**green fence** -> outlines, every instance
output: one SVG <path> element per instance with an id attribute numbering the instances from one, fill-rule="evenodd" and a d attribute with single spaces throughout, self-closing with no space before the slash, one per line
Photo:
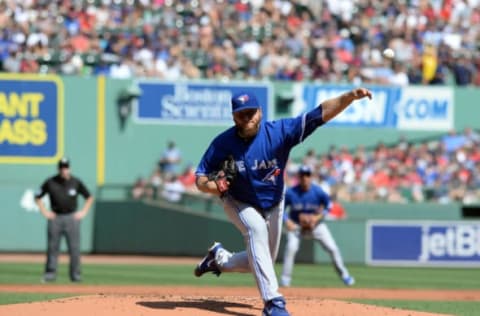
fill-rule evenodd
<path id="1" fill-rule="evenodd" d="M 202 256 L 213 241 L 221 241 L 229 250 L 237 252 L 244 249 L 242 236 L 228 220 L 217 199 L 186 195 L 181 202 L 174 204 L 159 200 L 137 201 L 117 199 L 98 201 L 95 218 L 94 243 L 93 251 L 97 253 L 158 254 L 180 256 L 184 255 L 195 256 Z M 462 219 L 460 206 L 455 204 L 444 205 L 420 204 L 403 205 L 383 203 L 346 203 L 345 206 L 348 211 L 348 220 L 327 222 L 346 262 L 353 263 L 364 263 L 366 250 L 366 223 L 368 219 L 437 220 L 454 221 Z M 302 242 L 302 247 L 296 259 L 300 262 L 327 262 L 331 260 L 320 245 L 308 239 Z M 280 249 L 279 260 L 283 257 L 285 236 L 283 236 Z"/>

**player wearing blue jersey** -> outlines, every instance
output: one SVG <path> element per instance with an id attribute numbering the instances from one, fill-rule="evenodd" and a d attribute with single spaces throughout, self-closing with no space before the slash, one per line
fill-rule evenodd
<path id="1" fill-rule="evenodd" d="M 246 251 L 234 253 L 228 251 L 217 241 L 211 246 L 207 254 L 195 269 L 195 275 L 200 276 L 209 271 L 218 275 L 222 272 L 252 272 L 265 305 L 262 315 L 289 315 L 285 306 L 285 300 L 280 292 L 274 269 L 274 262 L 277 256 L 283 219 L 284 196 L 285 188 L 283 174 L 292 148 L 300 143 L 318 127 L 329 121 L 356 100 L 372 97 L 371 92 L 363 88 L 356 88 L 337 97 L 324 101 L 316 108 L 295 118 L 288 118 L 275 121 L 262 121 L 262 112 L 254 94 L 247 92 L 235 94 L 231 99 L 234 126 L 221 133 L 213 140 L 203 156 L 196 171 L 196 185 L 200 191 L 216 195 L 222 200 L 225 212 L 231 221 L 244 236 Z M 234 181 L 221 182 L 209 177 L 228 157 L 233 157 L 238 170 Z"/>
<path id="2" fill-rule="evenodd" d="M 285 198 L 285 209 L 289 209 L 289 212 L 285 212 L 284 219 L 285 225 L 288 231 L 287 236 L 287 242 L 285 248 L 281 284 L 284 286 L 290 286 L 295 256 L 299 248 L 300 244 L 302 238 L 312 238 L 320 243 L 323 248 L 327 251 L 331 258 L 336 271 L 346 285 L 350 286 L 354 284 L 354 279 L 349 273 L 343 262 L 341 254 L 324 220 L 330 209 L 332 204 L 329 196 L 320 187 L 312 182 L 312 172 L 309 166 L 301 166 L 298 173 L 299 179 L 299 183 L 287 190 Z"/>

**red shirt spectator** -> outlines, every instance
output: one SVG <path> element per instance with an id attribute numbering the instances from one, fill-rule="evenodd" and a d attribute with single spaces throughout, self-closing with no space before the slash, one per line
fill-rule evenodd
<path id="1" fill-rule="evenodd" d="M 37 73 L 39 69 L 39 65 L 37 61 L 35 59 L 31 58 L 23 58 L 20 65 L 20 72 L 23 73 Z"/>
<path id="2" fill-rule="evenodd" d="M 375 172 L 370 179 L 374 186 L 378 188 L 383 187 L 388 187 L 390 184 L 390 178 L 388 174 L 385 170 L 380 170 L 376 172 Z"/>
<path id="3" fill-rule="evenodd" d="M 70 39 L 70 43 L 73 48 L 75 52 L 82 53 L 83 53 L 87 52 L 90 48 L 90 41 L 85 35 L 81 34 L 75 36 Z"/>
<path id="4" fill-rule="evenodd" d="M 345 219 L 347 218 L 347 214 L 344 208 L 340 203 L 336 201 L 332 201 L 332 205 L 330 211 L 327 216 L 327 219 L 332 220 L 338 220 Z"/>
<path id="5" fill-rule="evenodd" d="M 184 171 L 178 178 L 178 180 L 182 183 L 184 187 L 188 190 L 193 187 L 194 187 L 196 178 L 195 173 L 192 167 L 191 166 L 187 166 Z"/>

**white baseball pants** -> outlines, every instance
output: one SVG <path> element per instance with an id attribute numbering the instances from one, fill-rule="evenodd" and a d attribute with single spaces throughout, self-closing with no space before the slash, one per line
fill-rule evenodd
<path id="1" fill-rule="evenodd" d="M 299 249 L 302 238 L 312 238 L 320 243 L 330 256 L 334 265 L 336 271 L 341 278 L 345 277 L 350 274 L 344 264 L 340 251 L 327 226 L 324 222 L 320 222 L 309 235 L 301 235 L 300 230 L 289 231 L 287 235 L 287 241 L 285 249 L 281 281 L 283 286 L 289 286 L 291 282 L 291 278 L 296 254 Z"/>
<path id="2" fill-rule="evenodd" d="M 275 207 L 270 210 L 264 217 L 252 206 L 236 200 L 227 194 L 222 200 L 224 204 L 224 209 L 231 222 L 239 229 L 244 238 L 246 250 L 236 253 L 232 253 L 226 250 L 218 251 L 215 259 L 217 264 L 222 272 L 252 272 L 262 298 L 266 302 L 277 297 L 282 296 L 278 291 L 279 287 L 274 268 L 274 263 L 277 256 L 280 242 L 284 204 L 283 200 Z"/>

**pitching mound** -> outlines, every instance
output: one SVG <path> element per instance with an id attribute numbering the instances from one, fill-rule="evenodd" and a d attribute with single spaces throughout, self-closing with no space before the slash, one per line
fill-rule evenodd
<path id="1" fill-rule="evenodd" d="M 129 316 L 133 315 L 154 316 L 194 316 L 221 315 L 256 316 L 261 315 L 262 305 L 256 297 L 193 297 L 171 296 L 126 296 L 118 295 L 106 295 L 84 296 L 40 302 L 23 304 L 17 304 L 0 307 L 0 314 L 14 316 L 62 316 L 66 315 L 75 316 L 95 315 L 100 316 Z M 351 315 L 360 316 L 364 315 L 373 316 L 383 316 L 387 315 L 398 316 L 406 316 L 435 315 L 429 313 L 417 312 L 331 300 L 320 300 L 295 298 L 288 300 L 288 309 L 292 315 L 323 315 L 340 316 Z"/>
<path id="2" fill-rule="evenodd" d="M 55 285 L 32 285 L 26 286 L 2 285 L 0 290 L 10 292 L 74 293 L 83 295 L 69 298 L 22 304 L 16 304 L 0 306 L 0 315 L 19 316 L 83 316 L 87 315 L 104 316 L 127 316 L 138 315 L 147 316 L 151 315 L 174 316 L 228 315 L 245 316 L 257 316 L 261 314 L 263 306 L 254 288 L 169 287 L 119 286 Z M 390 315 L 395 316 L 410 316 L 435 315 L 430 313 L 411 311 L 340 301 L 334 299 L 369 298 L 418 298 L 441 300 L 449 296 L 451 300 L 453 292 L 438 292 L 397 290 L 347 289 L 320 289 L 290 288 L 283 291 L 287 299 L 287 306 L 292 315 L 301 316 L 305 315 L 380 316 Z M 472 293 L 455 292 L 458 300 L 470 300 Z"/>

